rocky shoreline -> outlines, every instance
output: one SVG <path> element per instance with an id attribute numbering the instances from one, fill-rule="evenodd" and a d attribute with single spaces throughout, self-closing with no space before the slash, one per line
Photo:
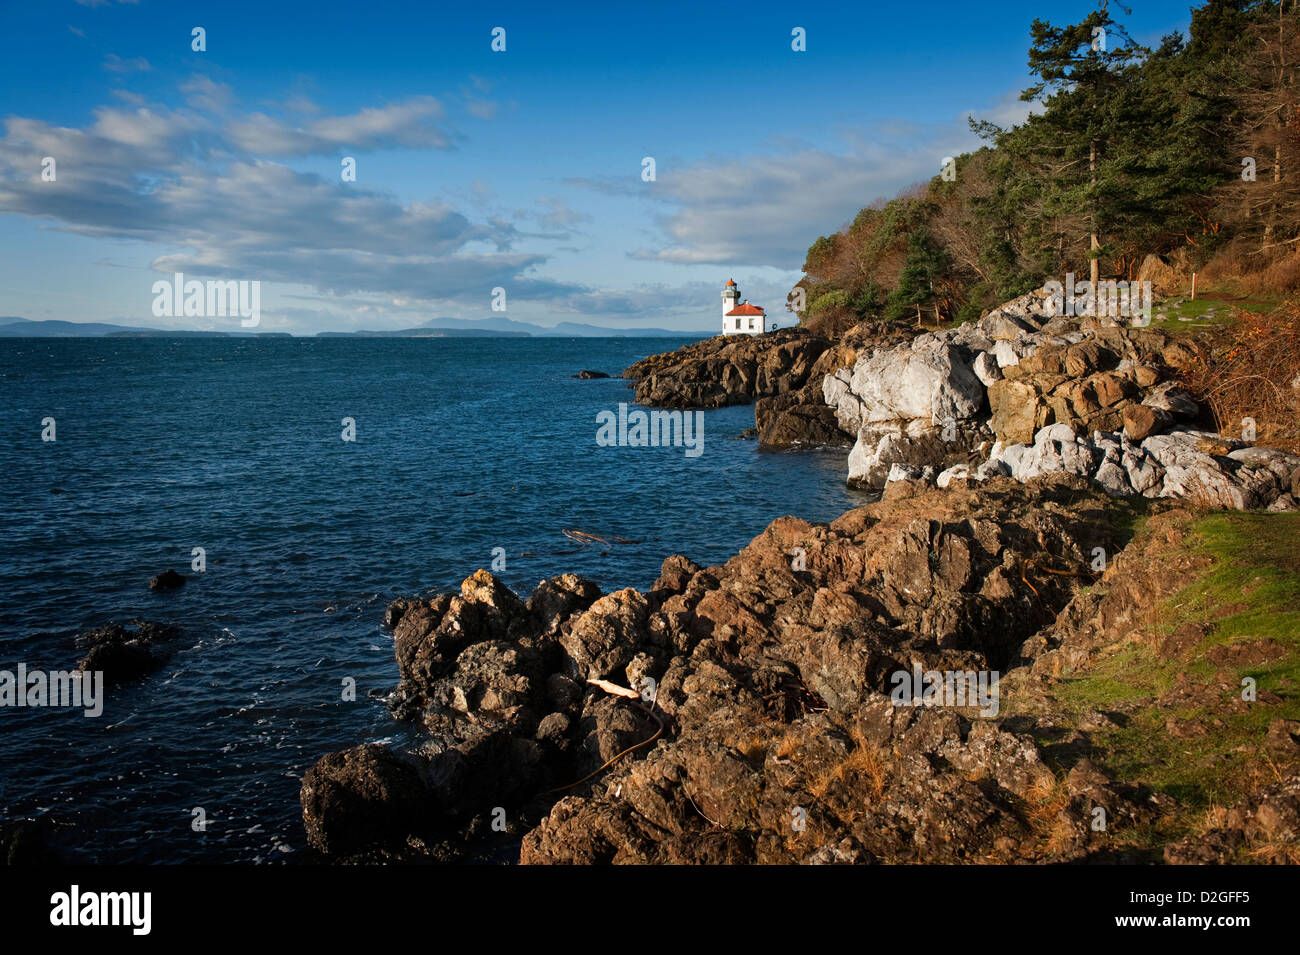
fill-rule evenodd
<path id="1" fill-rule="evenodd" d="M 402 682 L 390 701 L 395 714 L 427 732 L 424 743 L 404 752 L 373 744 L 326 756 L 305 775 L 301 799 L 309 843 L 332 861 L 520 861 L 525 863 L 962 862 L 1226 860 L 1243 847 L 1292 852 L 1300 835 L 1300 724 L 1277 716 L 1260 746 L 1283 779 L 1274 789 L 1252 791 L 1215 842 L 1171 825 L 1180 808 L 1168 795 L 1114 776 L 1096 730 L 1132 719 L 1132 704 L 1073 710 L 1053 695 L 1132 640 L 1153 641 L 1190 674 L 1196 649 L 1137 623 L 1206 565 L 1176 548 L 1194 514 L 1151 502 L 1118 503 L 1077 475 L 1047 474 L 1028 480 L 954 481 L 947 490 L 902 484 L 826 526 L 781 517 L 723 566 L 700 568 L 682 556 L 669 557 L 651 590 L 601 594 L 595 585 L 571 574 L 546 580 L 525 601 L 483 570 L 464 581 L 459 594 L 396 603 L 390 613 Z M 975 707 L 900 705 L 891 695 L 895 673 L 916 670 L 1001 673 L 1000 714 L 988 719 Z M 1182 691 L 1142 702 L 1182 732 L 1188 693 L 1207 696 L 1209 708 L 1240 709 L 1230 673 L 1203 679 L 1187 675 Z M 1163 837 L 1141 849 L 1122 838 L 1136 829 Z M 1106 572 L 1093 572 L 1097 548 L 1112 556 Z M 1111 823 L 1105 832 L 1092 828 L 1099 806 Z M 1284 711 L 1276 694 L 1253 705 Z M 1147 528 L 1136 538 L 1130 528 L 1144 514 Z"/>
<path id="2" fill-rule="evenodd" d="M 1201 360 L 1195 345 L 1156 330 L 1106 318 L 1053 316 L 1045 288 L 1007 303 L 975 322 L 936 332 L 918 332 L 880 323 L 863 323 L 834 343 L 798 328 L 741 340 L 717 337 L 633 364 L 623 375 L 636 381 L 636 400 L 643 405 L 682 408 L 713 408 L 753 402 L 758 440 L 768 447 L 853 445 L 847 459 L 847 483 L 881 491 L 890 481 L 909 480 L 945 486 L 952 477 L 1011 476 L 1023 481 L 1039 473 L 1061 471 L 1089 477 L 1114 496 L 1193 498 L 1207 506 L 1288 511 L 1300 509 L 1300 455 L 1257 445 L 1246 437 L 1226 438 L 1214 431 L 1205 410 L 1179 385 L 1178 374 Z M 1300 415 L 1300 389 L 1291 398 Z"/>
<path id="3" fill-rule="evenodd" d="M 1226 567 L 1224 558 L 1188 542 L 1211 539 L 1205 506 L 1294 510 L 1299 458 L 1231 443 L 1196 429 L 1198 409 L 1167 377 L 1182 347 L 1149 330 L 1043 319 L 1032 295 L 968 327 L 920 335 L 862 328 L 834 343 L 794 330 L 765 339 L 711 340 L 630 367 L 639 402 L 704 408 L 754 402 L 761 440 L 774 446 L 854 441 L 849 478 L 883 490 L 881 499 L 822 526 L 783 516 L 722 566 L 700 567 L 681 554 L 668 557 L 651 588 L 607 593 L 571 573 L 546 580 L 524 598 L 481 569 L 452 594 L 397 601 L 388 610 L 401 682 L 388 701 L 395 717 L 415 728 L 419 743 L 400 748 L 371 744 L 323 757 L 304 777 L 300 798 L 309 845 L 332 862 L 712 863 L 1191 862 L 1295 861 L 1300 850 L 1300 725 L 1290 676 L 1248 701 L 1241 688 L 1261 661 L 1292 660 L 1295 650 L 1276 641 L 1226 638 L 1244 604 L 1207 605 L 1183 622 L 1162 620 L 1166 602 Z M 1148 746 L 1153 719 L 1171 741 L 1200 740 L 1207 794 L 1239 786 L 1208 822 L 1169 794 L 1177 790 L 1124 748 Z M 927 700 L 898 690 L 901 674 L 988 676 L 993 697 Z M 1162 678 L 1115 696 L 1111 660 L 1148 657 Z M 1267 780 L 1237 766 L 1267 757 Z M 1259 515 L 1299 533 L 1295 514 Z"/>
<path id="4" fill-rule="evenodd" d="M 785 329 L 760 337 L 741 336 L 708 338 L 673 352 L 650 356 L 624 370 L 623 377 L 634 381 L 637 403 L 654 407 L 708 409 L 754 403 L 756 428 L 761 444 L 782 447 L 850 444 L 851 438 L 842 432 L 830 407 L 820 398 L 824 379 L 841 368 L 852 365 L 860 353 L 875 346 L 906 341 L 906 332 L 887 326 L 861 326 L 834 342 L 800 328 Z"/>

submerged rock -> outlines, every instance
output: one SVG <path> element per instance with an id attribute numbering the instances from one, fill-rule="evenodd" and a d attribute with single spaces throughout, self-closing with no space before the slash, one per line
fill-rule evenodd
<path id="1" fill-rule="evenodd" d="M 140 679 L 160 669 L 170 656 L 170 644 L 181 635 L 177 626 L 136 620 L 127 625 L 112 624 L 78 635 L 77 642 L 89 649 L 77 666 L 81 672 L 103 671 L 105 686 L 112 686 Z"/>
<path id="2" fill-rule="evenodd" d="M 176 589 L 185 584 L 186 578 L 173 570 L 169 569 L 150 579 L 149 586 L 150 591 L 164 591 Z"/>
<path id="3" fill-rule="evenodd" d="M 0 821 L 0 864 L 11 866 L 25 866 L 40 867 L 64 865 L 71 861 L 69 855 L 59 844 L 59 829 L 73 830 L 71 825 L 58 823 L 48 815 L 9 821 Z"/>

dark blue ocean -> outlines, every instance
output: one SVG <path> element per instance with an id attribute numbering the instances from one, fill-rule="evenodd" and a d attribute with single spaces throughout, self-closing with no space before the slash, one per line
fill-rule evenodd
<path id="1" fill-rule="evenodd" d="M 689 458 L 682 448 L 599 448 L 595 415 L 633 397 L 619 372 L 640 357 L 681 346 L 674 339 L 228 339 L 0 340 L 0 669 L 74 669 L 79 656 L 73 637 L 79 630 L 137 617 L 182 625 L 185 634 L 166 668 L 141 682 L 109 691 L 100 719 L 65 709 L 0 709 L 0 817 L 47 815 L 74 826 L 77 859 L 89 862 L 280 862 L 305 846 L 297 797 L 302 774 L 322 754 L 366 741 L 402 739 L 381 698 L 398 682 L 391 638 L 381 625 L 384 606 L 398 595 L 452 588 L 504 548 L 506 581 L 525 597 L 540 579 L 569 570 L 592 578 L 606 590 L 651 584 L 664 557 L 680 551 L 702 564 L 721 563 L 781 514 L 827 521 L 866 499 L 844 488 L 844 451 L 765 453 L 740 432 L 754 425 L 751 406 L 704 413 L 704 453 Z M 147 581 L 169 567 L 191 577 L 177 592 L 151 594 Z M 581 547 L 561 534 L 565 527 L 640 542 Z M 194 547 L 206 549 L 206 572 L 196 576 L 189 567 Z M 591 382 L 569 377 L 587 367 L 616 376 Z M 41 441 L 42 418 L 55 418 L 57 441 Z M 342 441 L 344 417 L 355 418 L 356 442 Z M 341 699 L 347 677 L 357 681 L 356 702 Z M 196 807 L 205 811 L 206 832 L 191 828 Z"/>

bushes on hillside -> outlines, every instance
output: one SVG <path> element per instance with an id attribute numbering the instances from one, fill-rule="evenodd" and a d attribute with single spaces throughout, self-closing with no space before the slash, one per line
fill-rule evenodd
<path id="1" fill-rule="evenodd" d="M 1290 299 L 1274 310 L 1263 313 L 1239 312 L 1236 321 L 1202 351 L 1184 374 L 1185 383 L 1202 404 L 1210 408 L 1221 433 L 1300 454 L 1300 299 Z"/>

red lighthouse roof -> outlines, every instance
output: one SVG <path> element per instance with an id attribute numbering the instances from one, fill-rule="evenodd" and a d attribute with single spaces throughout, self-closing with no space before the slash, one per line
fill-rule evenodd
<path id="1" fill-rule="evenodd" d="M 726 316 L 765 316 L 765 310 L 759 307 L 746 303 L 737 307 L 726 313 Z"/>
<path id="2" fill-rule="evenodd" d="M 726 287 L 736 287 L 734 280 L 729 278 L 728 282 L 726 283 Z"/>

